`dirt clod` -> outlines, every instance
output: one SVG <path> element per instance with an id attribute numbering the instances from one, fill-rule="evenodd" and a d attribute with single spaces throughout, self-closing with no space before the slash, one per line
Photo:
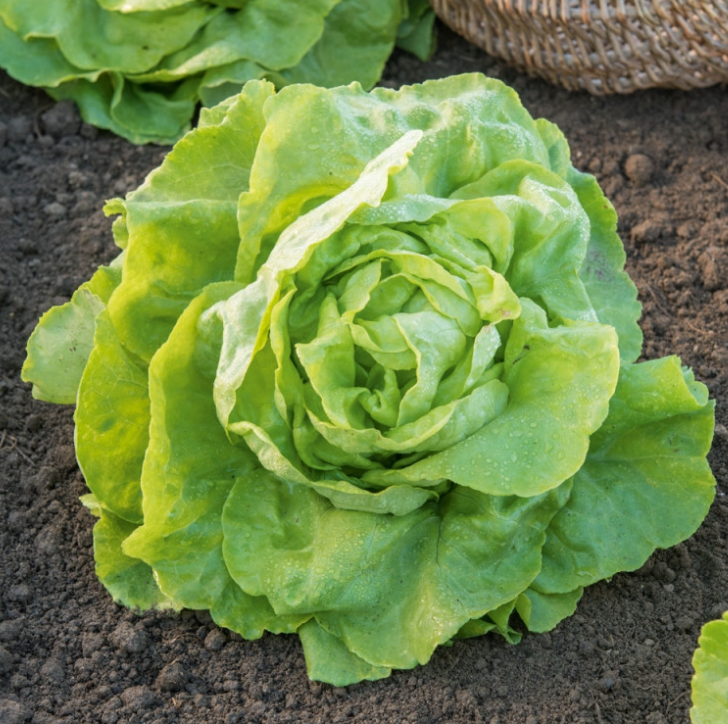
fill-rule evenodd
<path id="1" fill-rule="evenodd" d="M 698 262 L 700 270 L 703 285 L 706 290 L 713 291 L 726 288 L 728 285 L 728 249 L 713 246 L 709 246 L 698 258 Z"/>
<path id="2" fill-rule="evenodd" d="M 9 601 L 19 603 L 27 602 L 31 597 L 32 593 L 30 587 L 23 583 L 21 583 L 10 587 L 7 591 L 6 595 Z"/>
<path id="3" fill-rule="evenodd" d="M 60 661 L 52 658 L 45 662 L 41 668 L 40 672 L 43 677 L 51 682 L 58 684 L 64 681 L 65 677 L 65 671 Z"/>
<path id="4" fill-rule="evenodd" d="M 19 618 L 19 619 L 0 621 L 0 642 L 12 642 L 19 637 L 25 623 L 23 619 Z"/>
<path id="5" fill-rule="evenodd" d="M 22 724 L 29 718 L 30 714 L 29 710 L 17 701 L 6 699 L 0 699 L 0 721 L 3 724 Z"/>
<path id="6" fill-rule="evenodd" d="M 222 630 L 215 628 L 207 634 L 204 640 L 204 645 L 207 650 L 212 651 L 219 651 L 227 643 L 227 638 Z"/>
<path id="7" fill-rule="evenodd" d="M 32 121 L 26 116 L 20 115 L 10 119 L 7 123 L 7 137 L 9 141 L 19 143 L 24 142 L 31 132 L 32 130 Z"/>
<path id="8" fill-rule="evenodd" d="M 176 692 L 181 690 L 187 682 L 189 677 L 183 666 L 180 662 L 175 661 L 164 667 L 160 672 L 156 680 L 156 685 L 163 691 Z"/>
<path id="9" fill-rule="evenodd" d="M 662 235 L 662 226 L 658 223 L 650 219 L 648 219 L 634 226 L 631 232 L 632 240 L 637 243 L 647 243 L 656 241 Z"/>
<path id="10" fill-rule="evenodd" d="M 133 711 L 138 712 L 151 708 L 155 703 L 157 698 L 153 692 L 144 686 L 132 686 L 121 693 L 120 697 L 123 704 Z"/>
<path id="11" fill-rule="evenodd" d="M 110 636 L 110 642 L 118 649 L 122 652 L 128 654 L 138 654 L 144 651 L 148 647 L 149 641 L 147 634 L 143 629 L 133 626 L 126 622 L 122 622 L 114 631 Z"/>
<path id="12" fill-rule="evenodd" d="M 81 119 L 76 106 L 72 101 L 61 101 L 53 106 L 51 109 L 42 114 L 41 119 L 46 132 L 57 138 L 75 135 L 79 130 L 81 123 Z"/>

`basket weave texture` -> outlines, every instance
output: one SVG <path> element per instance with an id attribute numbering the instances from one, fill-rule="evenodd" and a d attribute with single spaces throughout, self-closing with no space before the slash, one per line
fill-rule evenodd
<path id="1" fill-rule="evenodd" d="M 491 54 L 502 58 L 519 69 L 574 90 L 585 89 L 595 94 L 626 93 L 649 87 L 667 87 L 687 90 L 728 81 L 728 0 L 431 0 L 436 13 L 450 27 Z"/>

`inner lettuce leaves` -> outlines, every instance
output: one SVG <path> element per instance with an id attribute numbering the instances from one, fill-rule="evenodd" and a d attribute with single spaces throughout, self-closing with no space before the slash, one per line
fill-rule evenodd
<path id="1" fill-rule="evenodd" d="M 30 340 L 23 376 L 39 399 L 76 404 L 76 453 L 91 492 L 85 502 L 99 518 L 94 533 L 97 573 L 114 598 L 131 607 L 208 609 L 216 622 L 252 640 L 267 632 L 300 634 L 310 676 L 340 686 L 426 663 L 440 644 L 493 631 L 517 643 L 516 615 L 531 632 L 549 631 L 574 611 L 586 585 L 641 566 L 654 551 L 689 538 L 707 514 L 716 486 L 706 460 L 715 421 L 707 390 L 675 356 L 637 363 L 641 347 L 636 289 L 624 271 L 625 253 L 616 232 L 616 214 L 592 177 L 573 169 L 566 141 L 553 124 L 530 118 L 512 89 L 477 73 L 399 89 L 290 85 L 279 91 L 262 79 L 208 111 L 137 190 L 108 204 L 121 257 L 84 284 L 68 303 L 45 314 Z"/>
<path id="2" fill-rule="evenodd" d="M 51 0 L 33 4 L 19 0 L 0 0 L 0 67 L 22 83 L 44 88 L 55 100 L 73 99 L 86 122 L 113 132 L 135 143 L 174 143 L 189 129 L 198 102 L 210 107 L 239 92 L 246 81 L 265 78 L 280 86 L 302 82 L 331 87 L 357 81 L 369 89 L 378 81 L 395 44 L 425 60 L 434 51 L 434 14 L 426 0 L 187 0 Z"/>

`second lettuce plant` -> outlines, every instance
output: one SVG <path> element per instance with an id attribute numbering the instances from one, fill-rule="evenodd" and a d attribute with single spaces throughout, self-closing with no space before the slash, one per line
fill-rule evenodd
<path id="1" fill-rule="evenodd" d="M 42 87 L 56 99 L 74 99 L 87 123 L 110 130 L 136 143 L 173 143 L 188 129 L 198 102 L 210 106 L 238 92 L 247 80 L 265 78 L 280 86 L 303 81 L 329 87 L 357 81 L 367 88 L 376 84 L 395 43 L 424 58 L 432 52 L 434 15 L 426 0 L 181 0 L 44 0 L 40 2 L 0 0 L 0 67 L 25 84 Z"/>

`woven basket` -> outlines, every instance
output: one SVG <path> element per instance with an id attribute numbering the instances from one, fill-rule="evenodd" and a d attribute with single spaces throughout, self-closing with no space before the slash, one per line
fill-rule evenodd
<path id="1" fill-rule="evenodd" d="M 574 90 L 585 89 L 595 94 L 624 93 L 651 87 L 690 89 L 728 81 L 728 0 L 431 0 L 434 10 L 445 23 L 492 55 L 499 56 L 519 69 Z"/>

